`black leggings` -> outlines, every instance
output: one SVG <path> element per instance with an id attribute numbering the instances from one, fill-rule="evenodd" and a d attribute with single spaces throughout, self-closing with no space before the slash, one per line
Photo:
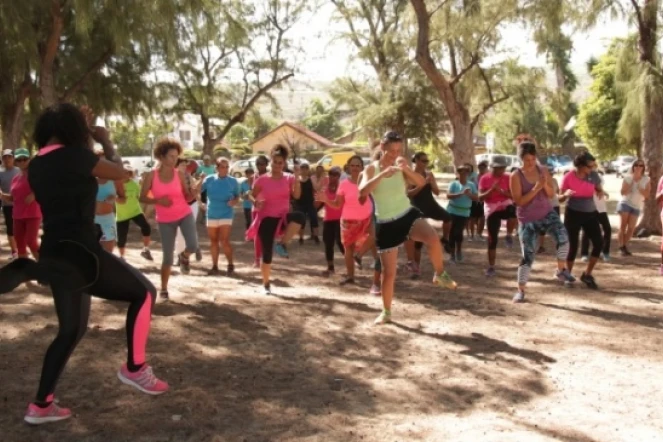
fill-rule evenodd
<path id="1" fill-rule="evenodd" d="M 451 214 L 451 228 L 449 238 L 449 246 L 454 254 L 456 250 L 455 248 L 456 244 L 462 244 L 463 240 L 463 234 L 466 223 L 469 218 Z"/>
<path id="2" fill-rule="evenodd" d="M 48 256 L 41 260 L 39 264 L 51 262 L 57 263 L 46 272 L 52 275 L 49 279 L 59 324 L 58 334 L 46 352 L 37 397 L 38 402 L 51 402 L 57 382 L 70 356 L 86 331 L 90 309 L 90 295 L 109 300 L 129 302 L 129 306 L 126 322 L 126 334 L 128 354 L 126 363 L 129 370 L 136 371 L 145 361 L 145 349 L 151 321 L 151 311 L 156 298 L 156 289 L 144 275 L 117 257 L 99 248 L 88 247 L 72 242 L 60 249 L 62 253 Z M 54 272 L 72 273 L 74 278 L 57 277 Z"/>
<path id="3" fill-rule="evenodd" d="M 278 226 L 281 221 L 281 218 L 271 217 L 266 217 L 261 220 L 258 230 L 258 237 L 260 241 L 262 250 L 262 259 L 264 264 L 271 264 L 273 255 L 273 248 Z M 287 214 L 286 220 L 286 224 L 290 224 L 291 222 L 295 222 L 299 224 L 303 227 L 305 224 L 305 214 L 298 212 L 292 212 Z"/>
<path id="4" fill-rule="evenodd" d="M 325 254 L 327 262 L 333 263 L 334 255 L 334 245 L 336 244 L 343 255 L 345 251 L 341 241 L 341 235 L 340 220 L 333 220 L 331 221 L 323 221 L 323 241 L 325 249 Z"/>
<path id="5" fill-rule="evenodd" d="M 148 222 L 143 213 L 127 220 L 117 222 L 117 244 L 119 248 L 123 248 L 126 246 L 128 235 L 130 222 L 132 221 L 140 227 L 141 233 L 143 237 L 147 237 L 151 236 L 151 227 Z"/>
<path id="6" fill-rule="evenodd" d="M 574 262 L 578 251 L 580 230 L 583 230 L 591 242 L 592 246 L 591 257 L 599 258 L 603 244 L 601 228 L 599 221 L 598 212 L 582 212 L 571 209 L 567 207 L 565 211 L 564 224 L 569 237 L 569 250 L 567 258 L 567 262 Z"/>
<path id="7" fill-rule="evenodd" d="M 499 211 L 491 213 L 487 218 L 486 222 L 488 233 L 488 250 L 494 250 L 497 248 L 500 229 L 502 220 L 511 220 L 516 218 L 516 211 L 515 206 L 511 205 Z"/>
<path id="8" fill-rule="evenodd" d="M 251 224 L 253 219 L 252 214 L 252 209 L 250 208 L 243 208 L 243 213 L 244 213 L 246 229 L 248 229 L 249 228 Z"/>
<path id="9" fill-rule="evenodd" d="M 606 255 L 610 255 L 611 237 L 612 231 L 611 226 L 607 212 L 598 212 L 598 220 L 600 224 L 603 234 L 603 243 L 602 252 Z M 589 246 L 590 240 L 588 236 L 584 230 L 582 234 L 581 245 L 581 256 L 589 256 Z"/>

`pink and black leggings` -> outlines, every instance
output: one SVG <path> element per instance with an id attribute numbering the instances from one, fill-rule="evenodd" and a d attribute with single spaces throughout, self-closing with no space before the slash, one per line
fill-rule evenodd
<path id="1" fill-rule="evenodd" d="M 129 306 L 126 322 L 126 335 L 128 352 L 127 366 L 130 371 L 137 371 L 145 362 L 145 352 L 151 321 L 151 311 L 156 298 L 156 289 L 144 275 L 125 262 L 109 253 L 99 249 L 89 250 L 81 245 L 77 246 L 86 252 L 73 252 L 65 259 L 70 269 L 86 274 L 83 278 L 91 283 L 85 289 L 75 288 L 64 278 L 49 278 L 59 325 L 58 334 L 46 352 L 36 402 L 46 403 L 51 402 L 57 382 L 70 356 L 85 333 L 87 327 L 90 309 L 90 297 L 94 296 L 109 300 L 128 302 Z M 62 265 L 62 255 L 56 254 L 44 257 L 46 253 L 42 253 L 41 263 L 49 259 L 58 260 L 58 265 Z"/>

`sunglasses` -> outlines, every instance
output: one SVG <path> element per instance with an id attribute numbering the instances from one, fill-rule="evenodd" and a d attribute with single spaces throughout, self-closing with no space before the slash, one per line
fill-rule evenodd
<path id="1" fill-rule="evenodd" d="M 429 162 L 429 160 L 427 159 L 420 159 L 419 161 L 424 164 L 428 164 Z"/>
<path id="2" fill-rule="evenodd" d="M 636 164 L 634 164 L 634 167 L 645 167 L 645 165 L 640 163 Z"/>
<path id="3" fill-rule="evenodd" d="M 16 158 L 15 161 L 15 163 L 18 163 L 28 161 L 28 158 Z"/>
<path id="4" fill-rule="evenodd" d="M 382 140 L 383 143 L 390 142 L 395 142 L 402 141 L 403 139 L 399 133 L 394 131 L 389 131 L 384 134 Z"/>

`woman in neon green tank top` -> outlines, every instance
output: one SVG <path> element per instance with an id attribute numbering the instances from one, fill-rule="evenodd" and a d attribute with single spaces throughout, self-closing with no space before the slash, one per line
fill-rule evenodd
<path id="1" fill-rule="evenodd" d="M 398 247 L 408 240 L 418 241 L 426 244 L 435 271 L 433 283 L 452 289 L 456 289 L 456 284 L 444 270 L 442 247 L 435 231 L 425 220 L 421 212 L 412 206 L 406 192 L 408 185 L 424 186 L 424 178 L 410 168 L 406 159 L 401 156 L 403 145 L 402 138 L 397 132 L 387 132 L 382 139 L 378 148 L 381 152 L 381 158 L 366 167 L 359 185 L 360 196 L 366 197 L 371 193 L 374 201 L 376 216 L 376 242 L 382 266 L 382 287 L 383 311 L 375 321 L 376 325 L 391 322 L 391 311 L 397 267 Z"/>

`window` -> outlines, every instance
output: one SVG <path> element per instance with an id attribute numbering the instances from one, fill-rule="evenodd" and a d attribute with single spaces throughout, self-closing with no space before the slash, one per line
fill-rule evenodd
<path id="1" fill-rule="evenodd" d="M 180 129 L 179 134 L 180 141 L 185 141 L 183 142 L 190 141 L 191 141 L 191 131 L 187 130 L 181 130 Z"/>
<path id="2" fill-rule="evenodd" d="M 330 156 L 326 156 L 322 159 L 321 164 L 322 166 L 326 167 L 330 167 L 332 162 L 332 157 Z"/>

